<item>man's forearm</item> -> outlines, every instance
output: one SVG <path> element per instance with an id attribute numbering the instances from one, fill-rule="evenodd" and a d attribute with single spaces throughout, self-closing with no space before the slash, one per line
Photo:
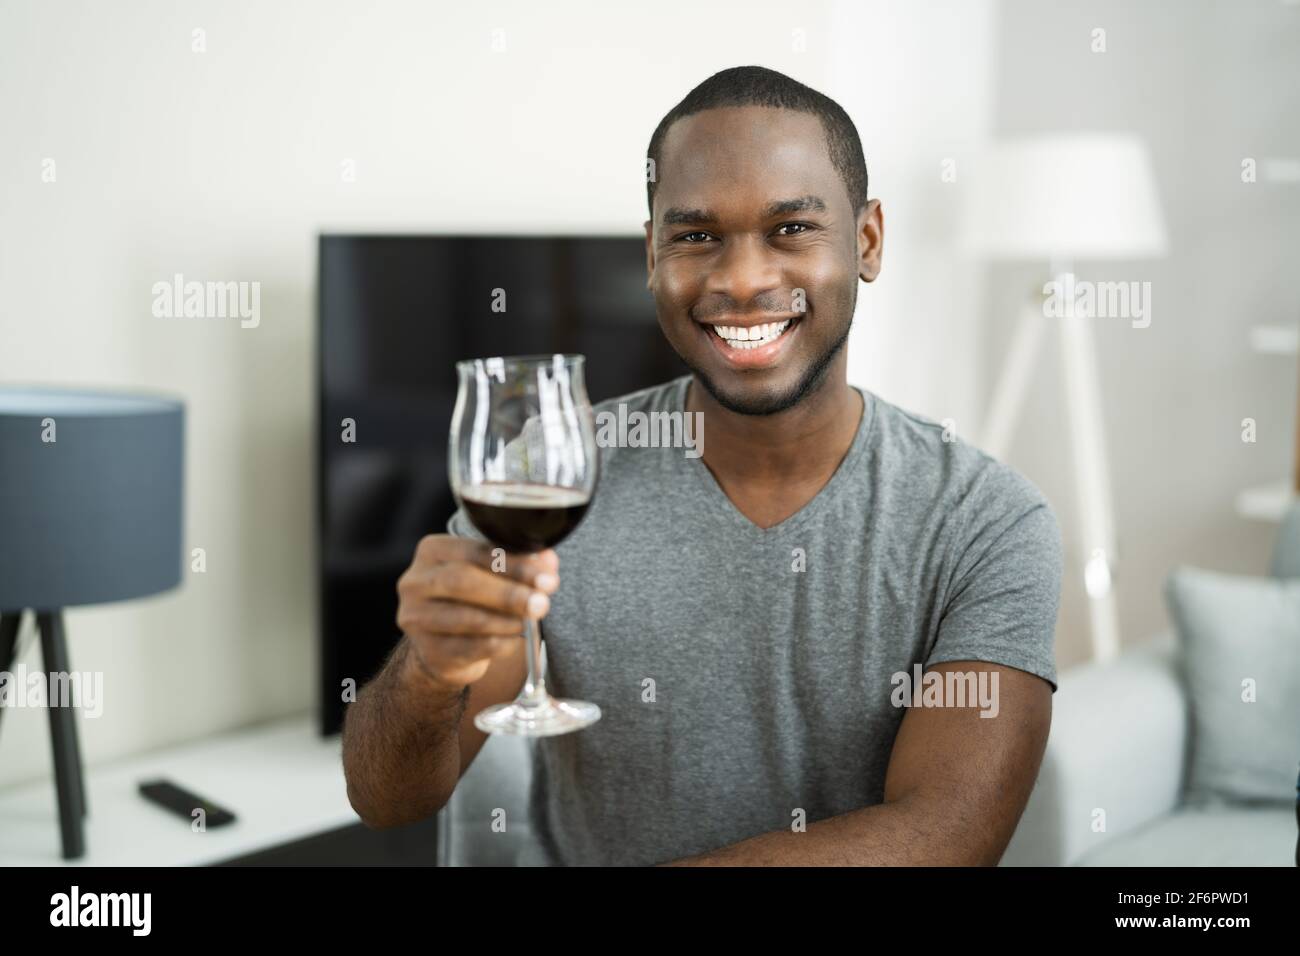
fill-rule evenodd
<path id="1" fill-rule="evenodd" d="M 350 803 L 368 826 L 385 827 L 415 822 L 438 812 L 450 797 L 458 781 L 460 769 L 459 729 L 467 692 L 450 693 L 429 683 L 416 664 L 407 660 L 409 649 L 404 637 L 377 676 L 364 687 L 346 711 L 342 736 L 344 769 Z"/>
<path id="2" fill-rule="evenodd" d="M 962 827 L 959 821 L 943 818 L 952 811 L 907 798 L 845 813 L 809 825 L 804 832 L 781 830 L 768 832 L 716 850 L 662 864 L 668 866 L 892 866 L 927 865 L 942 866 L 996 865 L 1003 849 L 992 835 Z"/>

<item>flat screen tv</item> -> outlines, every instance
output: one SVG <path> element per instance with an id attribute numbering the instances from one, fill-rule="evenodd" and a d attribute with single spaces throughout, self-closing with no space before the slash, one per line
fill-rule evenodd
<path id="1" fill-rule="evenodd" d="M 653 385 L 686 372 L 660 333 L 647 280 L 643 237 L 537 237 L 322 235 L 318 243 L 318 514 L 320 625 L 320 728 L 325 735 L 341 729 L 344 683 L 350 678 L 358 689 L 375 674 L 400 636 L 396 626 L 396 583 L 423 534 L 443 532 L 455 507 L 447 475 L 447 441 L 457 385 L 454 363 L 464 358 L 560 352 L 584 353 L 589 395 L 594 402 Z"/>

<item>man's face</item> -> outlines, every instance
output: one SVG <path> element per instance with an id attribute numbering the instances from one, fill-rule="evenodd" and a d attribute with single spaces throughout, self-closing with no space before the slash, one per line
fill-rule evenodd
<path id="1" fill-rule="evenodd" d="M 877 201 L 855 217 L 844 182 L 830 161 L 820 120 L 815 115 L 758 106 L 711 109 L 675 122 L 665 138 L 658 166 L 653 221 L 646 222 L 649 287 L 654 294 L 660 326 L 674 349 L 718 403 L 741 414 L 768 415 L 789 408 L 820 386 L 832 362 L 841 357 L 856 303 L 857 279 L 874 280 L 878 271 L 883 228 Z"/>

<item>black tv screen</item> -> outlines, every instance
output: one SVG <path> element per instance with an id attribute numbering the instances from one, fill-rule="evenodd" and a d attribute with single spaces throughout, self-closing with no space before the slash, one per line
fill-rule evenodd
<path id="1" fill-rule="evenodd" d="M 457 385 L 454 363 L 464 358 L 560 352 L 585 354 L 588 391 L 593 403 L 652 385 L 686 372 L 660 333 L 647 280 L 643 237 L 513 237 L 321 235 L 319 242 L 319 381 L 318 456 L 320 587 L 320 717 L 322 734 L 336 733 L 341 727 L 345 681 L 352 679 L 358 688 L 374 675 L 400 636 L 396 626 L 396 583 L 423 534 L 443 532 L 455 506 L 447 475 L 447 441 Z"/>

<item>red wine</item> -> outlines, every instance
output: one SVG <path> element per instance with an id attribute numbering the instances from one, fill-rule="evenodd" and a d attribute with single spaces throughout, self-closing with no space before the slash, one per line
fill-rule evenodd
<path id="1" fill-rule="evenodd" d="M 477 529 L 496 545 L 514 552 L 533 552 L 552 547 L 565 539 L 584 517 L 590 501 L 590 495 L 575 489 L 534 484 L 484 483 L 461 490 L 460 496 L 467 514 Z"/>

